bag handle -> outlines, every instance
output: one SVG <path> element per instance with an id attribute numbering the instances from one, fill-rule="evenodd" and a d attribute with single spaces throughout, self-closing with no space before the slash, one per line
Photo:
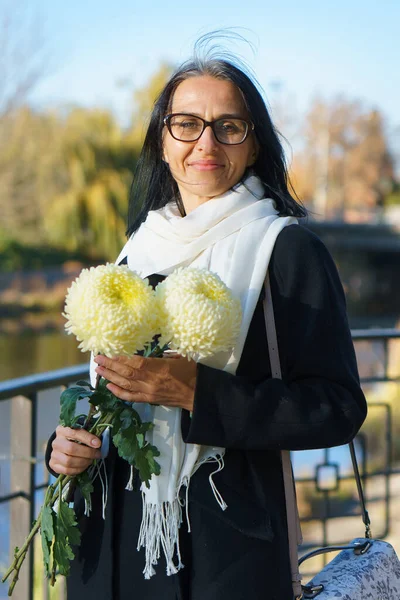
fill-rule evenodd
<path id="1" fill-rule="evenodd" d="M 309 559 L 316 556 L 332 552 L 336 552 L 344 550 L 353 550 L 356 555 L 363 555 L 369 550 L 374 541 L 369 539 L 362 542 L 357 542 L 350 544 L 346 545 L 328 546 L 314 550 L 301 557 L 298 562 L 299 566 L 304 562 Z"/>
<path id="2" fill-rule="evenodd" d="M 299 570 L 298 547 L 302 542 L 302 537 L 296 495 L 296 491 L 289 451 L 281 451 L 281 455 L 286 506 L 289 548 L 293 592 L 296 600 L 302 600 L 301 576 Z M 274 315 L 269 273 L 267 272 L 265 283 L 265 293 L 263 306 L 272 378 L 283 379 L 281 370 Z M 362 514 L 362 519 L 365 526 L 365 537 L 371 539 L 370 519 L 367 509 L 353 441 L 350 441 L 349 447 Z M 310 556 L 306 556 L 300 562 Z"/>

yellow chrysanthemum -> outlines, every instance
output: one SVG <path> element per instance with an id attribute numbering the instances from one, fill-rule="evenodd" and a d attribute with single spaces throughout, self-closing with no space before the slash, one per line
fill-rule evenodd
<path id="1" fill-rule="evenodd" d="M 69 334 L 74 334 L 80 343 L 79 347 L 83 352 L 90 351 L 103 354 L 111 358 L 120 355 L 133 355 L 151 341 L 154 334 L 157 317 L 157 308 L 154 292 L 146 279 L 142 279 L 125 265 L 106 264 L 88 269 L 84 269 L 67 291 L 64 316 L 68 320 L 65 327 Z"/>
<path id="2" fill-rule="evenodd" d="M 181 355 L 191 358 L 205 358 L 220 352 L 232 349 L 239 333 L 241 322 L 241 308 L 239 300 L 234 298 L 230 290 L 217 275 L 206 270 L 191 268 L 179 268 L 156 287 L 156 297 L 159 303 L 161 339 L 159 343 L 169 343 L 169 347 L 178 351 Z"/>

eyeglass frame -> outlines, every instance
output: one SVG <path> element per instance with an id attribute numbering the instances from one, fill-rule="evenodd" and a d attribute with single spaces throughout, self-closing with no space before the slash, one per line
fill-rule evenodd
<path id="1" fill-rule="evenodd" d="M 239 145 L 245 142 L 249 135 L 251 131 L 254 131 L 255 127 L 253 121 L 248 121 L 239 117 L 226 117 L 222 116 L 219 118 L 212 121 L 208 121 L 196 115 L 188 113 L 173 113 L 166 115 L 163 119 L 164 126 L 166 126 L 173 139 L 186 143 L 192 143 L 198 141 L 201 137 L 208 126 L 210 126 L 213 132 L 213 134 L 218 143 L 231 146 Z M 203 122 L 203 128 L 201 132 L 198 137 L 192 140 L 182 140 L 175 137 L 171 130 L 170 119 L 175 116 L 182 116 L 193 117 Z M 243 140 L 235 143 L 223 142 L 219 140 L 213 126 L 217 122 L 228 118 L 239 120 L 245 123 L 247 127 Z"/>

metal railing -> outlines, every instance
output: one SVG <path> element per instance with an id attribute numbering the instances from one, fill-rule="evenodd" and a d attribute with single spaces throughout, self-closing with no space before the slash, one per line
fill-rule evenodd
<path id="1" fill-rule="evenodd" d="M 351 331 L 356 353 L 361 343 L 369 343 L 379 347 L 378 367 L 377 372 L 370 372 L 360 376 L 360 380 L 368 401 L 368 418 L 355 439 L 358 460 L 364 491 L 377 487 L 375 482 L 380 481 L 380 491 L 371 495 L 367 494 L 367 507 L 371 516 L 373 537 L 381 539 L 386 538 L 391 532 L 392 496 L 390 492 L 390 484 L 393 477 L 400 475 L 400 465 L 393 463 L 394 443 L 393 428 L 400 429 L 400 424 L 395 421 L 394 404 L 388 401 L 384 390 L 379 402 L 368 400 L 374 389 L 382 384 L 393 383 L 398 385 L 397 396 L 400 402 L 400 345 L 398 349 L 399 363 L 396 374 L 389 373 L 391 340 L 400 340 L 400 329 L 366 329 Z M 321 451 L 321 455 L 313 465 L 313 472 L 306 476 L 296 473 L 296 485 L 300 498 L 304 489 L 308 490 L 310 504 L 313 510 L 318 510 L 318 515 L 312 513 L 301 518 L 306 539 L 301 548 L 302 554 L 316 547 L 347 544 L 352 537 L 363 537 L 364 530 L 349 451 L 343 455 L 347 464 L 346 470 L 335 457 L 336 448 L 326 448 Z M 380 411 L 379 428 L 379 461 L 375 450 L 369 447 L 369 441 L 374 431 L 369 431 L 370 425 Z M 317 558 L 309 574 L 303 571 L 303 575 L 312 575 L 331 559 L 332 555 L 325 554 Z M 352 522 L 348 528 L 329 527 L 344 518 Z M 348 495 L 343 501 L 336 502 L 338 493 L 345 488 Z M 306 524 L 314 524 L 314 535 L 309 533 Z M 365 370 L 360 357 L 357 357 L 360 371 Z M 328 472 L 328 482 L 323 483 L 323 472 Z M 379 519 L 374 509 L 374 505 L 379 505 Z M 315 536 L 315 529 L 323 532 Z M 399 448 L 396 453 L 400 455 Z"/>
<path id="2" fill-rule="evenodd" d="M 10 400 L 18 402 L 23 397 L 22 404 L 16 405 L 16 412 L 26 413 L 20 416 L 28 422 L 29 431 L 25 433 L 25 439 L 21 446 L 17 448 L 17 457 L 10 453 L 10 460 L 20 458 L 29 465 L 29 480 L 25 489 L 18 489 L 0 497 L 0 504 L 22 499 L 28 502 L 29 511 L 25 516 L 25 529 L 24 538 L 29 532 L 30 526 L 35 518 L 35 493 L 46 488 L 50 482 L 50 475 L 45 481 L 38 485 L 35 484 L 35 468 L 39 458 L 37 454 L 37 429 L 38 395 L 44 390 L 61 387 L 65 387 L 88 375 L 88 365 L 84 364 L 40 374 L 18 378 L 0 383 L 0 401 Z M 25 596 L 26 600 L 34 600 L 34 572 L 35 554 L 33 543 L 27 556 L 28 568 L 21 572 L 20 579 L 25 579 L 24 583 L 18 581 L 17 586 L 24 586 L 26 593 L 22 592 L 21 597 Z M 17 544 L 17 533 L 20 529 L 14 534 L 11 522 L 10 539 L 11 539 L 10 548 Z M 49 588 L 46 584 L 44 597 L 49 597 Z M 10 426 L 12 439 L 14 429 L 13 422 Z M 20 488 L 19 481 L 14 487 Z M 22 464 L 25 472 L 27 465 Z M 24 472 L 21 477 L 24 479 Z"/>
<path id="3" fill-rule="evenodd" d="M 29 480 L 24 489 L 12 490 L 7 494 L 0 497 L 0 504 L 8 502 L 12 503 L 21 498 L 29 505 L 28 524 L 32 523 L 35 517 L 35 493 L 48 486 L 49 479 L 37 485 L 35 481 L 35 467 L 38 461 L 43 460 L 37 453 L 37 428 L 38 394 L 46 390 L 66 386 L 88 375 L 88 365 L 84 364 L 59 370 L 6 381 L 0 383 L 0 401 L 23 399 L 28 410 L 28 434 L 24 437 L 30 441 L 25 450 L 29 466 Z M 392 433 L 392 411 L 389 405 L 380 404 L 386 412 L 385 422 L 386 426 L 386 463 L 384 468 L 368 472 L 366 463 L 367 451 L 366 437 L 361 432 L 357 437 L 359 451 L 361 455 L 361 469 L 364 482 L 374 476 L 381 476 L 385 478 L 385 502 L 386 518 L 384 532 L 379 532 L 383 538 L 390 532 L 390 500 L 389 479 L 394 474 L 400 474 L 400 468 L 393 468 L 391 463 Z M 363 387 L 378 383 L 394 382 L 400 383 L 400 377 L 388 374 L 389 358 L 389 345 L 391 340 L 400 339 L 400 329 L 368 329 L 351 331 L 356 348 L 359 342 L 379 343 L 382 347 L 383 356 L 381 373 L 374 375 L 370 375 L 361 378 Z M 314 484 L 324 501 L 327 509 L 322 519 L 323 533 L 321 544 L 326 546 L 329 542 L 327 527 L 329 520 L 330 495 L 338 488 L 338 481 L 351 480 L 351 475 L 339 476 L 336 462 L 330 460 L 329 449 L 325 449 L 322 464 L 336 471 L 335 482 L 329 489 L 320 489 L 319 468 L 312 477 L 297 477 L 298 484 Z M 27 594 L 24 599 L 34 600 L 34 555 L 33 548 L 29 555 L 29 563 L 27 573 Z M 314 519 L 310 516 L 301 520 L 305 523 Z M 11 439 L 13 434 L 13 428 L 11 423 Z M 25 452 L 18 449 L 19 454 Z"/>

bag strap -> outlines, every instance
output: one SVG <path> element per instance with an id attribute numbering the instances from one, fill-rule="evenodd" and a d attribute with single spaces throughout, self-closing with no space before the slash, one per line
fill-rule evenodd
<path id="1" fill-rule="evenodd" d="M 289 451 L 282 451 L 281 456 L 285 494 L 287 523 L 288 529 L 289 553 L 290 559 L 293 593 L 296 600 L 302 599 L 301 577 L 298 565 L 298 547 L 302 542 L 302 536 L 295 491 L 295 485 Z M 265 283 L 264 313 L 272 377 L 282 379 L 277 340 L 276 331 L 272 301 L 272 297 L 268 272 Z"/>
<path id="2" fill-rule="evenodd" d="M 364 493 L 361 479 L 358 466 L 355 449 L 353 440 L 347 444 L 349 445 L 350 453 L 354 472 L 360 504 L 361 505 L 362 519 L 365 526 L 365 537 L 369 539 L 372 535 L 370 526 L 371 524 L 368 511 L 367 512 Z"/>
<path id="3" fill-rule="evenodd" d="M 302 542 L 302 537 L 296 495 L 296 491 L 289 451 L 282 451 L 281 453 L 286 506 L 290 560 L 293 590 L 296 600 L 300 600 L 302 596 L 301 589 L 301 577 L 298 567 L 298 547 Z M 265 281 L 265 293 L 263 305 L 269 353 L 271 368 L 271 373 L 274 378 L 282 379 L 282 377 L 276 331 L 269 275 L 268 272 Z M 353 441 L 350 441 L 349 447 L 362 514 L 362 519 L 365 526 L 365 537 L 369 540 L 372 536 L 370 526 L 370 519 L 367 509 Z"/>

